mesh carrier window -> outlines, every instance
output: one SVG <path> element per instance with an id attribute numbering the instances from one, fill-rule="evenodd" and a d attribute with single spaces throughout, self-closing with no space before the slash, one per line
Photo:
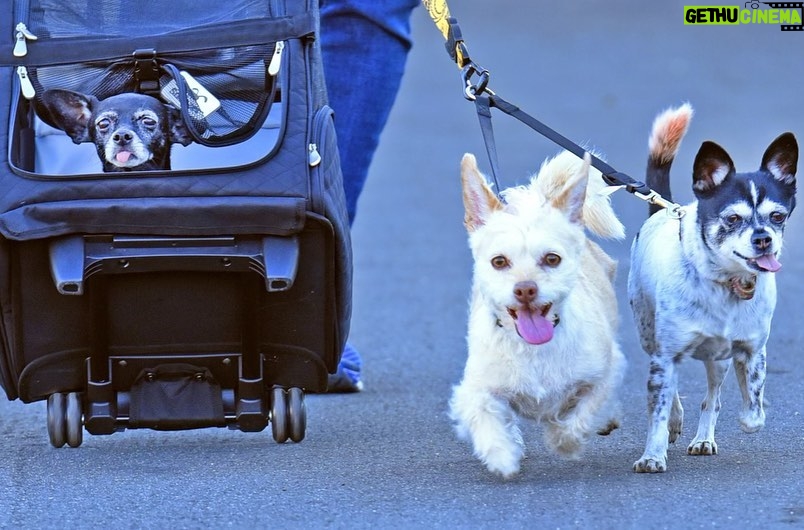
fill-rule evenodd
<path id="1" fill-rule="evenodd" d="M 194 143 L 187 147 L 174 146 L 172 170 L 235 166 L 254 162 L 267 155 L 277 143 L 281 121 L 281 105 L 272 105 L 279 100 L 279 66 L 284 43 L 268 42 L 254 45 L 211 48 L 177 52 L 158 48 L 157 43 L 171 42 L 171 34 L 193 28 L 210 26 L 210 31 L 220 31 L 228 25 L 271 15 L 270 2 L 265 0 L 236 0 L 232 2 L 190 1 L 186 0 L 130 2 L 115 0 L 89 0 L 68 3 L 63 0 L 31 1 L 28 29 L 40 39 L 61 39 L 65 46 L 81 46 L 85 36 L 117 38 L 129 36 L 154 36 L 155 48 L 137 50 L 131 56 L 93 60 L 93 50 L 87 50 L 87 60 L 80 63 L 28 68 L 28 74 L 36 93 L 32 105 L 36 115 L 27 126 L 35 131 L 36 156 L 35 168 L 21 168 L 43 174 L 76 174 L 98 172 L 75 164 L 65 168 L 62 162 L 66 150 L 81 147 L 66 143 L 51 153 L 58 141 L 58 127 L 42 104 L 41 95 L 48 89 L 70 90 L 102 99 L 124 92 L 139 92 L 151 95 L 180 110 Z"/>
<path id="2" fill-rule="evenodd" d="M 82 37 L 88 35 L 111 36 L 128 36 L 135 32 L 141 34 L 160 35 L 191 27 L 211 25 L 272 16 L 270 0 L 229 0 L 225 2 L 210 0 L 139 0 L 135 2 L 119 0 L 86 0 L 82 1 L 50 0 L 31 1 L 29 29 L 36 35 L 51 38 Z"/>

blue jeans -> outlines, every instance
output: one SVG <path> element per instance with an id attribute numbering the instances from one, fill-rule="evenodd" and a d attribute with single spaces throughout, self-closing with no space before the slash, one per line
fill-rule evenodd
<path id="1" fill-rule="evenodd" d="M 354 222 L 358 200 L 366 180 L 370 164 L 399 89 L 408 53 L 411 47 L 410 15 L 420 0 L 320 0 L 322 55 L 329 102 L 335 113 L 335 122 L 345 195 L 350 224 Z M 336 374 L 330 375 L 329 392 L 348 392 L 362 390 L 360 354 L 347 343 Z"/>
<path id="2" fill-rule="evenodd" d="M 321 0 L 321 42 L 325 76 L 330 105 L 335 113 L 335 124 L 344 182 L 344 187 L 350 222 L 354 221 L 358 200 L 367 177 L 369 167 L 399 88 L 411 42 L 410 15 L 421 0 Z"/>

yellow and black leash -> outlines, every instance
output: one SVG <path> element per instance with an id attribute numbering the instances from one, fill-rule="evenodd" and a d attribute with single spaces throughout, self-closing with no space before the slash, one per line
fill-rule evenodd
<path id="1" fill-rule="evenodd" d="M 481 68 L 471 60 L 467 47 L 463 39 L 457 20 L 451 16 L 446 0 L 422 0 L 423 4 L 427 10 L 435 24 L 446 40 L 446 48 L 450 57 L 462 71 L 462 76 L 465 82 L 465 98 L 470 99 L 480 93 L 487 92 L 493 94 L 488 88 L 489 72 Z"/>
<path id="2" fill-rule="evenodd" d="M 475 103 L 497 193 L 501 190 L 497 178 L 499 172 L 491 118 L 491 108 L 496 108 L 520 121 L 563 148 L 582 158 L 586 152 L 583 148 L 540 121 L 503 99 L 488 88 L 490 72 L 472 61 L 457 21 L 450 13 L 446 0 L 421 0 L 436 26 L 445 38 L 447 51 L 450 57 L 460 69 L 464 87 L 464 97 Z M 624 189 L 650 204 L 665 208 L 670 215 L 680 218 L 685 213 L 681 206 L 665 198 L 642 182 L 634 179 L 628 175 L 617 170 L 602 160 L 590 154 L 592 166 L 601 171 L 603 179 L 614 191 Z"/>

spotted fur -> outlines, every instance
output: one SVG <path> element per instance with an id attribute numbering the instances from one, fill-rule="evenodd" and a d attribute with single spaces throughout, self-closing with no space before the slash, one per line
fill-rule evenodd
<path id="1" fill-rule="evenodd" d="M 766 374 L 766 346 L 776 302 L 775 272 L 781 266 L 778 262 L 786 220 L 795 207 L 797 143 L 792 133 L 783 133 L 767 147 L 758 171 L 738 174 L 728 153 L 714 142 L 704 142 L 694 160 L 692 185 L 696 200 L 684 208 L 685 215 L 679 220 L 660 212 L 650 216 L 633 242 L 628 286 L 629 298 L 642 347 L 651 356 L 648 383 L 648 435 L 644 455 L 633 464 L 634 472 L 658 473 L 667 470 L 667 447 L 682 433 L 683 411 L 677 389 L 678 365 L 686 356 L 701 360 L 706 366 L 708 391 L 702 403 L 698 429 L 686 451 L 692 455 L 716 455 L 715 427 L 720 409 L 720 389 L 726 374 L 733 364 L 743 399 L 740 427 L 749 434 L 762 428 L 766 419 L 762 401 Z M 666 153 L 675 153 L 692 114 L 689 105 L 668 111 L 653 124 L 647 174 L 648 186 L 669 192 L 669 171 L 673 157 Z"/>

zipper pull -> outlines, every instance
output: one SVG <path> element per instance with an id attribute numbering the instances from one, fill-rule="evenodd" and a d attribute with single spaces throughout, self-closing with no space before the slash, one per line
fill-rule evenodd
<path id="1" fill-rule="evenodd" d="M 268 74 L 272 76 L 276 76 L 280 70 L 281 60 L 282 53 L 285 46 L 284 41 L 278 41 L 275 46 L 275 49 L 269 63 L 268 70 Z"/>
<path id="2" fill-rule="evenodd" d="M 317 149 L 317 145 L 314 143 L 310 143 L 308 147 L 308 162 L 310 167 L 314 167 L 320 164 L 322 160 L 322 158 L 319 153 Z"/>
<path id="3" fill-rule="evenodd" d="M 17 66 L 17 74 L 20 81 L 20 86 L 22 94 L 26 99 L 30 100 L 34 98 L 36 92 L 32 83 L 28 75 L 27 70 L 25 66 Z"/>
<path id="4" fill-rule="evenodd" d="M 38 40 L 38 37 L 31 33 L 23 22 L 19 22 L 15 28 L 16 32 L 15 36 L 16 42 L 13 51 L 13 55 L 16 57 L 24 57 L 27 53 L 27 40 L 33 41 Z"/>

